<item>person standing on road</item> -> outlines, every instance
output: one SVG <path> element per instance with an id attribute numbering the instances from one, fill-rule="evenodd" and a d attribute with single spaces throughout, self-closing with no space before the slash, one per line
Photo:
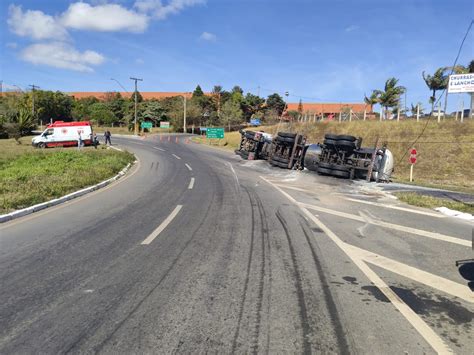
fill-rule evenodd
<path id="1" fill-rule="evenodd" d="M 105 144 L 108 145 L 106 144 L 112 145 L 111 142 L 111 133 L 108 129 L 107 132 L 106 130 L 104 134 L 105 140 Z"/>

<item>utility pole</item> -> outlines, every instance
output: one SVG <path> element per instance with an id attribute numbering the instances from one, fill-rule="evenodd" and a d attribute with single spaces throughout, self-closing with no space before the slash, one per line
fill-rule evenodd
<path id="1" fill-rule="evenodd" d="M 186 92 L 183 96 L 184 103 L 184 107 L 183 110 L 184 108 L 183 119 L 183 133 L 187 133 L 186 126 Z"/>
<path id="2" fill-rule="evenodd" d="M 37 86 L 33 84 L 30 84 L 32 85 L 28 85 L 32 88 L 32 111 L 33 119 L 35 116 L 35 89 L 39 89 L 39 86 Z M 41 127 L 42 125 L 42 121 L 40 125 Z"/>
<path id="3" fill-rule="evenodd" d="M 135 99 L 135 103 L 134 122 L 134 134 L 137 135 L 138 135 L 137 118 L 137 101 L 138 97 L 137 84 L 138 81 L 143 81 L 143 79 L 138 78 L 130 77 L 131 80 L 134 80 L 135 84 L 135 95 L 134 93 Z"/>

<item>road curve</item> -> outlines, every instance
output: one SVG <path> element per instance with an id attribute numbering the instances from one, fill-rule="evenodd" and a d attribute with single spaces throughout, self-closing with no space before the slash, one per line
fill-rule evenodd
<path id="1" fill-rule="evenodd" d="M 243 162 L 234 155 L 188 142 L 186 135 L 162 139 L 155 137 L 143 140 L 119 138 L 113 143 L 134 153 L 140 161 L 125 178 L 104 189 L 57 207 L 4 224 L 0 228 L 0 353 L 64 353 L 68 352 L 141 353 L 195 352 L 280 353 L 429 353 L 434 351 L 438 335 L 442 344 L 460 353 L 468 353 L 473 303 L 456 287 L 451 295 L 442 295 L 448 317 L 455 317 L 456 325 L 442 322 L 443 310 L 439 311 L 441 324 L 431 337 L 425 334 L 374 286 L 374 280 L 358 266 L 358 261 L 383 254 L 389 257 L 440 275 L 449 285 L 462 283 L 458 278 L 420 257 L 418 265 L 411 262 L 409 250 L 418 253 L 421 248 L 432 255 L 442 242 L 450 256 L 469 257 L 469 249 L 462 245 L 424 236 L 416 230 L 435 224 L 440 235 L 469 241 L 464 235 L 470 226 L 450 220 L 420 214 L 413 223 L 399 209 L 382 212 L 375 208 L 360 216 L 357 202 L 346 201 L 343 207 L 335 204 L 336 194 L 351 188 L 347 183 L 298 174 L 309 180 L 299 185 L 294 172 L 268 169 L 258 162 Z M 401 280 L 387 274 L 388 262 L 373 267 L 384 281 L 398 287 L 398 297 L 415 297 L 406 290 L 424 291 L 426 286 L 400 288 Z M 346 248 L 324 236 L 326 226 L 351 246 Z M 390 240 L 381 240 L 373 236 L 388 237 L 387 228 L 396 232 Z M 304 193 L 310 183 L 319 184 L 309 193 Z M 378 223 L 383 218 L 391 221 L 391 227 Z M 350 214 L 355 216 L 349 224 L 342 220 Z M 408 233 L 393 225 L 411 227 Z M 403 266 L 391 263 L 393 273 Z M 408 305 L 417 312 L 423 304 Z M 348 240 L 355 230 L 360 238 Z M 403 232 L 417 237 L 410 239 Z"/>

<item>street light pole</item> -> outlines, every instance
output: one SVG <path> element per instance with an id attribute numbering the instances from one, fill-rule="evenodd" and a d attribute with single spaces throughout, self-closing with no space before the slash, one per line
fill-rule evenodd
<path id="1" fill-rule="evenodd" d="M 138 135 L 137 118 L 137 99 L 138 95 L 137 86 L 137 81 L 143 81 L 143 79 L 138 78 L 130 77 L 130 79 L 135 81 L 135 103 L 134 122 L 134 134 L 137 135 Z"/>

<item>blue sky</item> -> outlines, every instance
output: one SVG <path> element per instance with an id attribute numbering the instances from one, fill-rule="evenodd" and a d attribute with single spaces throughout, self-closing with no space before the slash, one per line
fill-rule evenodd
<path id="1" fill-rule="evenodd" d="M 1 2 L 2 35 L 1 78 L 6 86 L 17 85 L 24 88 L 33 83 L 44 89 L 68 91 L 113 91 L 122 89 L 110 78 L 118 79 L 128 90 L 134 90 L 129 76 L 143 77 L 140 91 L 192 91 L 198 83 L 208 92 L 216 83 L 227 89 L 239 84 L 244 90 L 266 96 L 272 92 L 290 92 L 289 102 L 297 102 L 301 97 L 304 102 L 359 102 L 374 89 L 381 88 L 388 77 L 396 76 L 407 89 L 407 105 L 421 101 L 427 109 L 429 93 L 421 76 L 422 70 L 432 73 L 436 68 L 452 64 L 463 36 L 474 15 L 472 0 L 397 1 L 387 0 L 332 1 L 280 0 L 89 0 L 47 0 L 6 0 Z M 459 60 L 460 65 L 474 59 L 473 29 L 467 39 Z M 450 95 L 450 108 L 454 110 L 460 96 Z M 466 106 L 469 96 L 462 95 Z"/>

